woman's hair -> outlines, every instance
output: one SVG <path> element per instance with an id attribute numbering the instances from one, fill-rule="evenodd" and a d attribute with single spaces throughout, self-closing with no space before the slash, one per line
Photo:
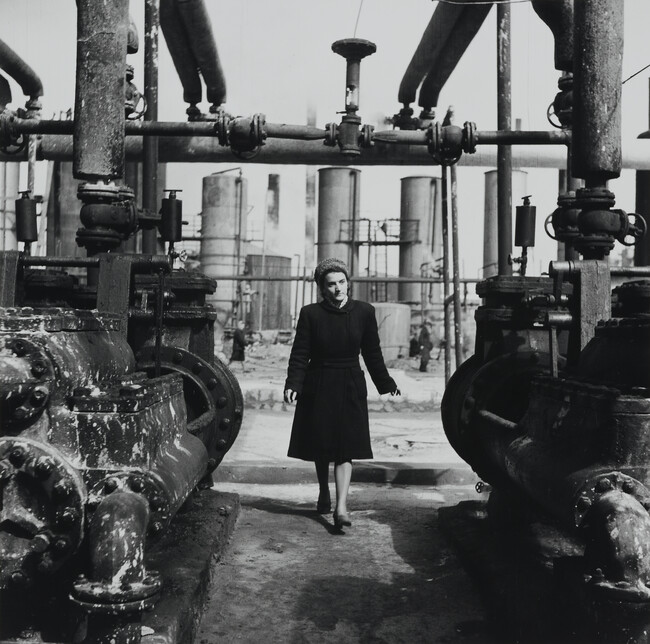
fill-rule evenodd
<path id="1" fill-rule="evenodd" d="M 343 261 L 336 258 L 326 258 L 317 265 L 314 272 L 314 280 L 321 291 L 324 287 L 324 279 L 327 274 L 334 272 L 339 272 L 344 273 L 349 284 L 350 279 L 348 267 Z"/>

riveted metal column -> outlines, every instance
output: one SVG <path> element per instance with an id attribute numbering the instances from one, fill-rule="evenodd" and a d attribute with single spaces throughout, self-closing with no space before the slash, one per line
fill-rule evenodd
<path id="1" fill-rule="evenodd" d="M 512 265 L 507 261 L 512 252 L 512 156 L 511 145 L 499 145 L 497 154 L 498 188 L 498 275 L 512 275 Z M 511 12 L 509 4 L 497 4 L 497 77 L 498 93 L 497 116 L 497 129 L 502 131 L 511 129 Z"/>
<path id="2" fill-rule="evenodd" d="M 619 176 L 622 164 L 621 143 L 621 96 L 623 41 L 623 3 L 619 0 L 582 0 L 575 3 L 574 78 L 573 134 L 572 143 L 572 167 L 574 175 L 585 179 L 587 187 L 604 186 L 607 180 Z"/>
<path id="3" fill-rule="evenodd" d="M 75 178 L 111 180 L 122 176 L 125 156 L 124 128 L 125 74 L 128 24 L 128 0 L 114 0 L 110 2 L 96 2 L 92 0 L 78 0 L 77 23 L 77 46 L 73 169 Z"/>
<path id="4" fill-rule="evenodd" d="M 146 0 L 145 9 L 145 41 L 144 94 L 147 107 L 145 117 L 146 121 L 158 121 L 158 67 L 159 63 L 158 48 L 159 20 L 159 0 Z M 158 164 L 159 160 L 158 149 L 158 137 L 152 136 L 143 137 L 143 208 L 154 212 L 158 210 Z M 143 230 L 142 245 L 143 254 L 154 254 L 158 252 L 157 229 Z"/>

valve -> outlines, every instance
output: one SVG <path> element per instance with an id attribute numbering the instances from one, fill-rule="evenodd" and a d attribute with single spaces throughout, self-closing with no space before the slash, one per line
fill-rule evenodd
<path id="1" fill-rule="evenodd" d="M 530 195 L 523 197 L 523 204 L 516 207 L 515 240 L 515 246 L 522 247 L 522 253 L 521 257 L 514 257 L 509 254 L 508 261 L 510 265 L 516 264 L 520 264 L 520 275 L 525 277 L 528 259 L 528 248 L 535 246 L 535 237 L 536 207 L 530 204 Z"/>
<path id="2" fill-rule="evenodd" d="M 163 242 L 169 242 L 169 255 L 175 258 L 174 245 L 175 243 L 182 240 L 182 225 L 188 223 L 182 219 L 182 201 L 177 198 L 177 193 L 182 191 L 178 189 L 167 189 L 163 191 L 169 193 L 168 198 L 163 198 L 160 212 L 161 216 L 159 224 L 160 235 Z"/>
<path id="3" fill-rule="evenodd" d="M 357 113 L 359 108 L 360 72 L 360 60 L 376 52 L 376 45 L 368 40 L 351 38 L 336 41 L 332 45 L 332 50 L 346 59 L 347 64 L 346 71 L 346 84 L 345 111 L 340 123 L 336 128 L 335 136 L 326 137 L 326 143 L 332 145 L 337 143 L 344 154 L 351 155 L 359 155 L 361 147 L 371 146 L 372 130 L 368 125 L 360 132 L 361 119 Z"/>
<path id="4" fill-rule="evenodd" d="M 16 223 L 16 234 L 17 240 L 25 243 L 25 254 L 30 255 L 31 243 L 38 240 L 37 211 L 37 203 L 40 203 L 41 198 L 30 198 L 30 190 L 20 191 L 21 197 L 15 201 Z"/>

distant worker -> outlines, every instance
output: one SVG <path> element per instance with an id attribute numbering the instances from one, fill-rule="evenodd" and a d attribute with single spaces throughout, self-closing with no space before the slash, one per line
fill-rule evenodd
<path id="1" fill-rule="evenodd" d="M 420 345 L 418 333 L 414 331 L 410 339 L 409 344 L 409 357 L 414 358 L 420 355 Z"/>
<path id="2" fill-rule="evenodd" d="M 427 372 L 427 366 L 431 356 L 431 352 L 433 345 L 431 338 L 430 328 L 432 324 L 430 320 L 425 320 L 421 327 L 419 336 L 420 354 L 420 361 L 419 372 Z"/>
<path id="3" fill-rule="evenodd" d="M 352 470 L 352 459 L 373 459 L 370 439 L 366 381 L 359 363 L 360 351 L 370 375 L 380 394 L 400 395 L 400 391 L 386 368 L 381 349 L 374 307 L 368 303 L 349 299 L 349 274 L 346 263 L 332 257 L 319 263 L 315 270 L 314 280 L 323 298 L 322 302 L 306 305 L 301 309 L 289 361 L 283 399 L 289 403 L 297 401 L 288 453 L 291 457 L 314 462 L 319 485 L 317 511 L 324 515 L 332 510 L 329 486 L 329 464 L 333 462 L 336 487 L 336 504 L 333 519 L 337 529 L 352 525 L 347 508 L 347 498 Z"/>
<path id="4" fill-rule="evenodd" d="M 233 366 L 233 363 L 237 364 L 241 364 L 242 371 L 246 373 L 245 362 L 245 348 L 248 343 L 244 334 L 245 325 L 243 320 L 239 320 L 237 323 L 237 327 L 234 332 L 233 339 L 232 354 L 229 362 L 229 366 Z"/>

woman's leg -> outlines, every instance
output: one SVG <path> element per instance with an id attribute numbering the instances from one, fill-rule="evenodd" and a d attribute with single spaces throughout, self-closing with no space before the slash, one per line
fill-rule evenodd
<path id="1" fill-rule="evenodd" d="M 335 472 L 336 494 L 336 513 L 339 515 L 347 515 L 347 497 L 351 478 L 352 466 L 351 461 L 345 461 L 340 463 L 335 463 L 334 474 Z"/>
<path id="2" fill-rule="evenodd" d="M 318 501 L 319 511 L 321 510 L 325 511 L 331 505 L 329 486 L 329 462 L 326 460 L 315 461 L 317 477 L 319 486 L 319 496 Z"/>

